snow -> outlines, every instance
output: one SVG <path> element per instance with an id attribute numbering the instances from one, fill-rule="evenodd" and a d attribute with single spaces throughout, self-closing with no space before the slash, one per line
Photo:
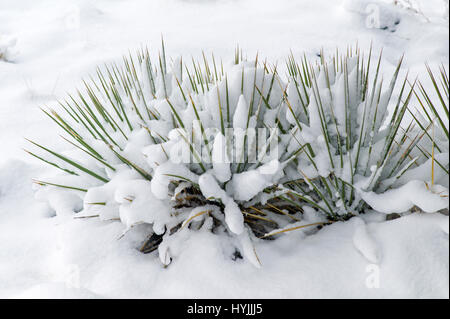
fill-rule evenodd
<path id="1" fill-rule="evenodd" d="M 236 128 L 246 129 L 247 127 L 247 119 L 249 110 L 248 105 L 243 95 L 240 95 L 236 109 L 233 116 L 233 127 Z"/>
<path id="2" fill-rule="evenodd" d="M 173 176 L 180 176 L 187 179 L 192 182 L 197 183 L 199 177 L 188 170 L 185 166 L 171 162 L 172 161 L 167 161 L 157 167 L 154 173 L 153 177 L 151 181 L 151 188 L 153 195 L 157 198 L 161 200 L 168 198 L 169 191 L 168 190 L 171 179 L 172 180 L 178 179 Z"/>
<path id="3" fill-rule="evenodd" d="M 64 283 L 49 283 L 47 284 L 42 284 L 36 285 L 26 290 L 15 297 L 22 299 L 86 299 L 101 299 L 102 297 L 93 293 L 86 289 L 66 286 Z"/>
<path id="4" fill-rule="evenodd" d="M 153 229 L 156 234 L 162 234 L 165 230 L 165 225 L 170 223 L 171 217 L 170 212 L 170 208 L 166 203 L 155 198 L 152 193 L 150 182 L 143 180 L 132 180 L 123 183 L 115 190 L 115 198 L 116 202 L 120 203 L 120 219 L 128 228 L 140 223 L 146 223 L 153 224 Z M 146 213 L 150 210 L 151 214 Z"/>
<path id="5" fill-rule="evenodd" d="M 17 51 L 14 48 L 17 42 L 17 39 L 13 37 L 1 36 L 0 34 L 0 60 L 2 59 L 9 62 L 13 60 L 14 56 L 17 55 Z"/>
<path id="6" fill-rule="evenodd" d="M 352 218 L 352 222 L 357 225 L 355 231 L 353 238 L 353 242 L 357 250 L 370 262 L 375 264 L 379 264 L 381 258 L 379 250 L 377 244 L 369 233 L 366 225 L 364 221 L 358 217 Z"/>
<path id="7" fill-rule="evenodd" d="M 215 138 L 214 141 L 212 153 L 212 157 L 214 174 L 219 182 L 223 183 L 228 181 L 231 177 L 230 163 L 230 159 L 228 155 L 229 152 L 227 148 L 226 141 L 225 137 L 220 133 L 218 133 Z"/>
<path id="8" fill-rule="evenodd" d="M 257 169 L 245 171 L 245 172 L 234 174 L 231 183 L 231 187 L 229 187 L 233 189 L 234 199 L 242 201 L 248 201 L 250 200 L 261 192 L 267 187 L 274 184 L 281 176 L 280 173 L 282 166 L 277 160 L 272 160 L 272 161 L 257 168 Z"/>
<path id="9" fill-rule="evenodd" d="M 219 185 L 214 176 L 208 173 L 205 173 L 200 176 L 199 181 L 199 185 L 203 195 L 207 198 L 215 198 L 220 200 L 225 206 L 224 212 L 225 218 L 226 223 L 230 229 L 230 231 L 238 235 L 242 234 L 244 230 L 243 217 L 240 209 L 235 201 L 229 196 L 226 193 Z"/>
<path id="10" fill-rule="evenodd" d="M 401 53 L 406 53 L 403 74 L 409 69 L 411 79 L 424 71 L 423 62 L 427 61 L 433 66 L 443 62 L 448 68 L 448 2 L 440 1 L 416 1 L 423 14 L 392 7 L 388 1 L 286 1 L 251 0 L 221 1 L 144 0 L 89 1 L 85 0 L 55 1 L 1 0 L 0 7 L 0 143 L 2 147 L 0 162 L 0 297 L 41 298 L 154 298 L 177 297 L 215 298 L 333 298 L 448 298 L 449 274 L 448 217 L 434 213 L 412 213 L 392 221 L 384 222 L 384 214 L 370 213 L 344 223 L 335 223 L 320 229 L 288 232 L 271 241 L 250 238 L 235 200 L 247 200 L 259 193 L 267 181 L 277 177 L 277 169 L 261 173 L 261 168 L 232 179 L 236 186 L 232 195 L 217 186 L 231 178 L 227 166 L 217 162 L 212 173 L 197 176 L 170 161 L 159 145 L 146 148 L 147 161 L 138 166 L 154 168 L 158 171 L 151 183 L 141 180 L 137 189 L 125 187 L 128 181 L 141 178 L 137 175 L 114 179 L 110 184 L 91 190 L 93 198 L 107 202 L 105 206 L 93 205 L 79 217 L 98 214 L 101 218 L 73 218 L 73 212 L 82 209 L 81 197 L 68 192 L 66 197 L 55 197 L 50 186 L 36 196 L 48 198 L 51 205 L 34 200 L 31 179 L 45 174 L 49 169 L 23 153 L 24 137 L 30 137 L 62 151 L 54 126 L 39 110 L 39 106 L 50 105 L 82 85 L 81 79 L 95 73 L 95 67 L 106 62 L 120 61 L 121 55 L 147 44 L 156 54 L 163 34 L 169 56 L 200 57 L 202 49 L 218 58 L 231 59 L 237 42 L 251 58 L 257 53 L 281 65 L 290 50 L 297 56 L 304 53 L 314 61 L 322 48 L 327 54 L 357 42 L 362 49 L 368 48 L 372 40 L 375 52 L 383 47 L 383 62 L 389 77 Z M 175 171 L 198 183 L 204 192 L 221 199 L 225 206 L 225 221 L 232 232 L 240 235 L 237 241 L 225 233 L 211 234 L 207 214 L 191 222 L 205 221 L 200 231 L 184 228 L 177 240 L 168 240 L 160 247 L 162 266 L 157 253 L 145 255 L 137 251 L 152 226 L 140 224 L 144 216 L 130 214 L 148 206 L 154 207 L 155 214 L 165 215 L 169 176 L 164 174 Z M 372 208 L 382 213 L 407 212 L 414 204 L 427 212 L 448 207 L 448 198 L 440 196 L 445 189 L 437 185 L 430 188 L 428 199 L 413 195 L 427 189 L 423 182 L 406 182 L 407 177 L 427 176 L 428 168 L 422 168 L 422 172 L 408 172 L 398 182 L 402 188 L 379 195 L 367 192 L 366 200 L 373 202 Z M 246 128 L 248 107 L 243 94 L 232 113 L 236 126 Z M 368 16 L 376 7 L 366 7 L 369 3 L 378 5 L 383 15 L 379 26 L 367 25 Z M 149 127 L 154 134 L 166 135 L 170 128 L 156 121 Z M 163 118 L 172 121 L 166 101 L 156 106 Z M 368 285 L 368 277 L 379 274 L 379 288 Z M 234 247 L 241 249 L 246 258 L 233 260 Z M 266 111 L 264 118 L 268 126 L 273 125 L 274 114 Z M 145 145 L 144 134 L 134 137 L 135 144 Z M 131 229 L 124 233 L 123 225 L 113 218 L 121 218 Z M 164 225 L 153 225 L 155 233 L 164 233 Z M 135 158 L 136 149 L 125 149 L 128 155 Z M 217 137 L 217 150 L 224 143 Z M 133 195 L 133 202 L 123 199 Z M 229 91 L 240 92 L 239 86 Z"/>
<path id="11" fill-rule="evenodd" d="M 399 212 L 405 212 L 416 206 L 426 212 L 435 212 L 449 207 L 448 193 L 448 189 L 440 185 L 433 185 L 429 183 L 417 180 L 413 180 L 396 189 L 389 190 L 381 194 L 376 194 L 373 192 L 362 193 L 361 196 L 372 208 L 380 212 L 386 213 Z"/>

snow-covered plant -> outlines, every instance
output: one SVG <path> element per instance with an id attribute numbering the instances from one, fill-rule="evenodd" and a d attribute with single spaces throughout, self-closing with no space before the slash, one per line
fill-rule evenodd
<path id="1" fill-rule="evenodd" d="M 72 149 L 66 152 L 58 152 L 38 143 L 30 141 L 36 149 L 28 153 L 60 170 L 60 174 L 35 181 L 39 189 L 36 196 L 49 202 L 59 215 L 79 209 L 78 217 L 98 217 L 104 220 L 118 219 L 129 229 L 140 223 L 152 224 L 152 231 L 141 248 L 144 253 L 158 249 L 161 261 L 167 265 L 180 249 L 178 245 L 193 231 L 201 229 L 227 235 L 239 252 L 257 267 L 260 263 L 252 243 L 254 237 L 269 238 L 287 231 L 302 229 L 348 218 L 363 211 L 365 207 L 361 194 L 369 191 L 384 192 L 415 162 L 408 155 L 418 142 L 407 142 L 404 131 L 399 129 L 413 90 L 406 91 L 406 78 L 397 97 L 392 98 L 401 60 L 388 87 L 384 89 L 380 74 L 381 55 L 374 71 L 371 70 L 371 53 L 366 59 L 358 50 L 335 56 L 329 63 L 324 58 L 314 67 L 305 59 L 299 64 L 292 57 L 287 62 L 288 74 L 286 79 L 280 76 L 277 67 L 258 60 L 247 61 L 237 49 L 234 61 L 228 64 L 217 63 L 214 56 L 187 64 L 180 58 L 168 62 L 163 48 L 155 64 L 147 50 L 138 51 L 136 58 L 131 55 L 125 58 L 122 66 L 114 64 L 97 69 L 96 77 L 84 83 L 84 89 L 60 102 L 58 109 L 43 110 L 59 127 Z M 392 106 L 393 114 L 388 115 L 388 106 Z"/>
<path id="2" fill-rule="evenodd" d="M 426 177 L 431 176 L 428 180 L 432 185 L 436 181 L 448 185 L 449 165 L 449 119 L 449 80 L 447 71 L 442 64 L 439 68 L 438 74 L 434 73 L 430 67 L 426 65 L 430 83 L 434 90 L 430 92 L 426 90 L 422 82 L 419 80 L 415 90 L 417 101 L 414 106 L 409 109 L 413 120 L 407 129 L 411 132 L 417 131 L 423 137 L 417 147 L 414 153 L 419 157 L 418 162 L 420 163 L 429 162 L 428 169 L 425 173 Z"/>
<path id="3" fill-rule="evenodd" d="M 406 138 L 406 131 L 399 129 L 414 90 L 406 88 L 407 78 L 402 81 L 400 91 L 397 97 L 393 98 L 393 92 L 398 76 L 402 60 L 400 60 L 390 82 L 386 86 L 380 75 L 381 54 L 378 60 L 375 70 L 371 71 L 371 54 L 366 58 L 356 50 L 343 55 L 336 54 L 330 63 L 322 59 L 319 65 L 312 67 L 305 61 L 299 65 L 292 57 L 289 63 L 290 84 L 289 95 L 290 104 L 293 110 L 293 117 L 299 128 L 295 136 L 303 151 L 297 157 L 298 182 L 289 183 L 289 187 L 296 193 L 310 196 L 312 206 L 326 213 L 332 219 L 344 219 L 362 212 L 367 206 L 360 195 L 369 192 L 382 193 L 393 185 L 416 161 L 409 156 L 420 138 L 412 142 Z M 389 108 L 393 111 L 389 115 Z"/>
<path id="4" fill-rule="evenodd" d="M 285 84 L 274 70 L 265 63 L 244 61 L 238 49 L 234 60 L 227 68 L 212 57 L 212 65 L 205 56 L 202 62 L 192 61 L 192 66 L 186 66 L 181 58 L 168 65 L 164 50 L 154 66 L 147 50 L 140 51 L 136 59 L 131 56 L 124 59 L 123 67 L 109 65 L 97 70 L 97 78 L 85 83 L 85 89 L 60 104 L 60 111 L 51 109 L 43 111 L 66 133 L 65 140 L 73 146 L 73 150 L 67 153 L 59 153 L 32 141 L 39 150 L 28 153 L 61 170 L 61 174 L 45 180 L 36 180 L 36 184 L 44 187 L 37 194 L 60 208 L 61 201 L 53 202 L 55 190 L 79 194 L 83 201 L 82 215 L 111 219 L 119 218 L 129 228 L 139 223 L 152 223 L 154 232 L 142 248 L 146 253 L 158 247 L 161 259 L 165 264 L 170 263 L 169 242 L 186 228 L 209 227 L 216 232 L 225 231 L 235 237 L 242 253 L 255 264 L 260 264 L 250 241 L 251 235 L 264 236 L 270 231 L 284 227 L 292 221 L 300 221 L 301 212 L 293 201 L 275 198 L 273 189 L 280 181 L 287 182 L 290 178 L 283 173 L 300 150 L 299 145 L 287 151 L 294 124 L 286 120 Z M 50 156 L 40 155 L 42 151 Z"/>

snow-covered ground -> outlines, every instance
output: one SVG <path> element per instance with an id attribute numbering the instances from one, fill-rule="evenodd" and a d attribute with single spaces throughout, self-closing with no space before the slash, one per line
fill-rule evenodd
<path id="1" fill-rule="evenodd" d="M 183 244 L 175 262 L 165 269 L 155 254 L 143 255 L 136 250 L 147 234 L 145 225 L 138 226 L 119 239 L 123 231 L 123 224 L 92 219 L 74 219 L 70 216 L 56 216 L 46 204 L 34 200 L 30 179 L 49 169 L 23 153 L 24 137 L 31 137 L 57 149 L 61 148 L 52 123 L 40 111 L 39 106 L 51 105 L 81 84 L 81 79 L 93 73 L 97 65 L 121 59 L 122 54 L 146 45 L 157 52 L 163 34 L 168 56 L 198 57 L 203 52 L 231 60 L 237 43 L 250 57 L 258 52 L 272 61 L 283 62 L 291 49 L 295 56 L 305 53 L 313 60 L 323 47 L 325 54 L 356 44 L 367 50 L 372 42 L 375 50 L 384 49 L 383 62 L 387 70 L 391 70 L 400 56 L 405 53 L 404 73 L 409 69 L 412 78 L 425 70 L 424 61 L 433 66 L 443 63 L 448 69 L 449 51 L 448 0 L 410 1 L 419 5 L 411 9 L 395 7 L 388 1 L 353 0 L 349 1 L 321 0 L 278 1 L 260 0 L 113 0 L 66 0 L 0 0 L 0 297 L 69 297 L 79 298 L 214 297 L 330 298 L 335 297 L 376 298 L 449 298 L 449 219 L 441 214 L 413 214 L 385 222 L 385 215 L 373 212 L 344 223 L 336 223 L 310 235 L 292 232 L 274 241 L 260 241 L 255 245 L 263 267 L 257 269 L 246 261 L 230 259 L 220 237 L 205 231 L 194 232 Z"/>

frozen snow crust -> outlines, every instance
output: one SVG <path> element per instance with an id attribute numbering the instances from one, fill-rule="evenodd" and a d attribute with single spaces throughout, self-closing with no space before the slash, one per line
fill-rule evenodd
<path id="1" fill-rule="evenodd" d="M 77 211 L 76 218 L 98 218 L 102 220 L 120 220 L 124 225 L 124 234 L 140 223 L 152 226 L 140 250 L 147 253 L 157 249 L 162 263 L 167 266 L 180 252 L 180 244 L 187 239 L 190 230 L 205 230 L 229 236 L 235 258 L 243 257 L 259 268 L 261 264 L 253 244 L 257 237 L 271 239 L 289 231 L 312 231 L 324 225 L 345 220 L 364 212 L 371 207 L 381 212 L 405 212 L 415 206 L 426 212 L 435 212 L 448 207 L 448 147 L 435 155 L 441 165 L 433 165 L 433 176 L 424 174 L 405 180 L 404 175 L 413 169 L 429 172 L 430 160 L 416 149 L 424 134 L 412 126 L 404 126 L 403 119 L 415 88 L 407 86 L 407 78 L 398 81 L 400 62 L 387 85 L 378 76 L 381 58 L 376 60 L 371 50 L 364 54 L 357 48 L 313 64 L 304 59 L 297 62 L 292 55 L 287 60 L 287 76 L 280 76 L 276 66 L 257 60 L 247 61 L 238 49 L 234 60 L 226 65 L 213 58 L 186 65 L 180 57 L 169 63 L 163 48 L 158 61 L 152 61 L 147 49 L 125 58 L 123 65 L 109 65 L 98 69 L 96 77 L 85 83 L 84 89 L 62 101 L 58 110 L 43 110 L 65 134 L 64 139 L 74 148 L 60 154 L 34 141 L 30 154 L 55 167 L 58 173 L 35 180 L 37 198 L 48 202 L 58 215 L 71 215 Z M 397 81 L 401 92 L 392 97 Z M 388 115 L 389 105 L 394 113 Z"/>

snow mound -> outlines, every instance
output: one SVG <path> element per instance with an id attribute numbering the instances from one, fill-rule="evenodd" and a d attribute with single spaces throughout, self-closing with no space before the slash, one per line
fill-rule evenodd
<path id="1" fill-rule="evenodd" d="M 365 193 L 363 192 L 361 196 L 373 209 L 386 214 L 394 212 L 405 212 L 415 206 L 416 206 L 426 212 L 435 212 L 449 207 L 448 189 L 439 185 L 432 185 L 428 186 L 426 182 L 414 180 L 396 189 L 389 190 L 381 194 L 376 194 L 372 192 Z"/>
<path id="2" fill-rule="evenodd" d="M 17 42 L 17 38 L 9 36 L 4 36 L 0 34 L 0 61 L 3 60 L 9 62 L 13 61 L 13 59 L 17 56 L 18 52 L 16 48 L 15 47 Z"/>

